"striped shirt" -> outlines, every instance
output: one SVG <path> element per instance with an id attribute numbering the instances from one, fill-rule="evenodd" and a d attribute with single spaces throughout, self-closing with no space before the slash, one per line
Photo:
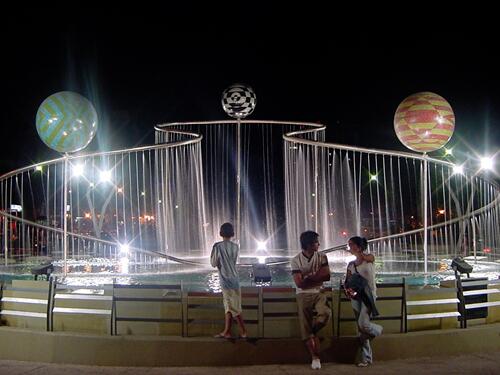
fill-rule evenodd
<path id="1" fill-rule="evenodd" d="M 293 258 L 292 257 L 291 264 L 292 274 L 297 273 L 301 273 L 303 277 L 315 274 L 320 268 L 324 266 L 328 266 L 328 260 L 326 255 L 315 251 L 309 259 L 304 253 L 305 252 L 301 252 Z M 316 293 L 320 292 L 323 282 L 316 283 L 318 284 L 306 289 L 303 289 L 296 287 L 296 293 Z"/>

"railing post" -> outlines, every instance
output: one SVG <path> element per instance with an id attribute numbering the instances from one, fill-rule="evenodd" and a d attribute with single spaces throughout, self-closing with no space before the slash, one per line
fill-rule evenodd
<path id="1" fill-rule="evenodd" d="M 188 335 L 188 291 L 184 288 L 184 284 L 181 280 L 181 293 L 182 315 L 182 337 L 187 337 Z"/>
<path id="2" fill-rule="evenodd" d="M 111 311 L 110 326 L 111 336 L 115 335 L 117 330 L 116 311 L 115 290 L 116 278 L 113 278 L 112 285 L 112 298 Z"/>
<path id="3" fill-rule="evenodd" d="M 264 317 L 263 310 L 264 312 L 263 305 L 263 288 L 261 287 L 257 287 L 258 289 L 258 335 L 260 338 L 264 337 Z"/>
<path id="4" fill-rule="evenodd" d="M 405 327 L 406 321 L 406 280 L 404 276 L 402 279 L 402 289 L 401 314 L 400 333 L 403 333 L 405 330 L 404 325 Z"/>
<path id="5" fill-rule="evenodd" d="M 4 237 L 4 242 L 3 247 L 4 245 L 4 250 L 5 266 L 9 265 L 8 264 L 8 220 L 7 216 L 5 216 L 3 217 L 4 225 L 4 232 L 3 239 Z"/>
<path id="6" fill-rule="evenodd" d="M 407 333 L 408 333 L 408 316 L 407 297 L 407 284 L 405 278 L 403 278 L 403 283 L 404 283 L 403 287 L 404 299 L 404 332 Z"/>
<path id="7" fill-rule="evenodd" d="M 460 328 L 467 328 L 467 320 L 466 315 L 465 300 L 463 292 L 463 287 L 461 278 L 461 274 L 458 272 L 457 267 L 453 267 L 454 272 L 455 276 L 455 285 L 457 292 L 457 297 L 459 301 L 458 304 L 458 310 L 461 316 L 460 317 Z"/>
<path id="8" fill-rule="evenodd" d="M 49 290 L 48 305 L 47 310 L 48 308 L 47 315 L 48 324 L 47 326 L 49 331 L 53 331 L 54 329 L 53 318 L 53 311 L 55 302 L 55 298 L 57 283 L 57 277 L 51 275 L 49 279 Z"/>
<path id="9" fill-rule="evenodd" d="M 339 283 L 338 295 L 337 310 L 337 315 L 336 336 L 339 337 L 340 337 L 340 329 L 341 309 L 341 304 L 343 284 L 342 279 L 341 279 Z M 332 300 L 332 304 L 333 306 L 333 302 Z"/>
<path id="10" fill-rule="evenodd" d="M 474 264 L 477 264 L 477 255 L 476 236 L 476 218 L 474 215 L 471 219 L 472 229 L 472 243 L 474 259 Z"/>

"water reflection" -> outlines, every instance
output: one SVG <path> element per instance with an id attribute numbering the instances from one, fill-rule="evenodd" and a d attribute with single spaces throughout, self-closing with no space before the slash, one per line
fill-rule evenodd
<path id="1" fill-rule="evenodd" d="M 207 285 L 208 291 L 210 291 L 214 293 L 218 293 L 222 292 L 221 286 L 220 283 L 220 278 L 218 272 L 212 272 L 207 275 Z"/>
<path id="2" fill-rule="evenodd" d="M 83 260 L 68 260 L 68 277 L 63 278 L 63 261 L 54 262 L 54 275 L 58 276 L 59 280 L 70 285 L 99 285 L 116 283 L 125 284 L 145 284 L 149 283 L 164 284 L 182 284 L 186 290 L 210 291 L 217 293 L 221 291 L 220 282 L 218 272 L 209 266 L 203 267 L 167 262 L 146 265 L 137 263 L 125 257 L 114 261 L 103 258 L 94 258 Z M 375 264 L 378 282 L 399 282 L 403 276 L 410 285 L 437 285 L 441 280 L 454 279 L 454 273 L 450 266 L 453 259 L 442 259 L 430 262 L 428 266 L 429 272 L 427 276 L 423 274 L 423 262 L 393 259 L 389 260 L 377 259 Z M 41 263 L 34 260 L 23 264 L 11 264 L 0 267 L 0 278 L 9 280 L 13 278 L 32 279 L 31 268 Z M 346 254 L 328 254 L 330 269 L 332 274 L 331 281 L 325 285 L 336 288 L 344 277 L 348 260 Z M 500 272 L 500 263 L 483 261 L 468 260 L 473 267 L 472 277 L 487 277 L 491 279 L 498 279 Z M 289 265 L 271 265 L 272 282 L 267 285 L 290 287 L 294 285 Z M 246 266 L 242 265 L 238 269 L 240 282 L 243 287 L 250 286 L 267 286 L 260 284 L 255 284 L 251 272 L 250 261 Z"/>

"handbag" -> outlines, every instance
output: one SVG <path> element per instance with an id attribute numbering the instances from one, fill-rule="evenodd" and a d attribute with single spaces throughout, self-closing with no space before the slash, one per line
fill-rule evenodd
<path id="1" fill-rule="evenodd" d="M 359 273 L 355 264 L 354 266 L 356 273 L 351 274 L 350 278 L 346 282 L 344 287 L 350 298 L 359 299 L 360 297 L 360 293 L 365 290 L 368 285 L 368 281 Z M 348 291 L 349 289 L 353 292 Z"/>

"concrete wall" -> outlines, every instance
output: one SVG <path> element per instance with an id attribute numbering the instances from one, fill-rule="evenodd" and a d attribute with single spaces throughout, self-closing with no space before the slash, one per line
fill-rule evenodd
<path id="1" fill-rule="evenodd" d="M 120 317 L 169 320 L 164 322 L 145 322 L 119 321 L 116 325 L 118 335 L 136 335 L 210 337 L 222 330 L 224 314 L 221 294 L 174 291 L 159 289 L 115 289 L 115 296 L 144 299 L 140 301 L 119 301 L 115 303 L 116 314 Z M 296 338 L 300 336 L 294 288 L 244 288 L 242 302 L 244 316 L 250 336 L 272 338 Z M 110 315 L 54 313 L 53 331 L 89 333 L 107 335 L 111 334 L 111 319 Z M 319 333 L 324 337 L 357 335 L 355 322 L 343 322 L 338 324 L 339 315 L 343 318 L 354 318 L 353 312 L 349 301 L 339 303 L 339 290 L 325 290 L 332 309 L 332 322 Z M 4 297 L 48 299 L 48 282 L 42 281 L 13 280 L 12 288 L 4 291 Z M 443 283 L 442 287 L 406 288 L 407 301 L 433 299 L 451 299 L 457 297 L 452 283 Z M 401 288 L 379 288 L 377 305 L 382 316 L 399 316 L 401 312 L 401 300 L 383 300 L 384 297 L 396 297 L 402 294 Z M 457 317 L 408 320 L 408 331 L 416 331 L 438 329 L 453 329 L 459 327 Z M 54 299 L 55 307 L 85 309 L 111 310 L 111 300 L 75 299 Z M 9 316 L 4 314 L 2 324 L 13 327 L 46 330 L 46 320 L 41 318 Z M 409 314 L 438 313 L 458 310 L 455 303 L 408 307 Z M 2 305 L 2 310 L 19 310 L 42 313 L 47 311 L 47 304 L 28 304 L 7 302 Z M 489 313 L 486 319 L 470 321 L 469 325 L 500 322 L 500 306 L 489 307 Z M 396 319 L 378 321 L 384 328 L 384 333 L 399 333 L 401 329 L 401 320 Z M 488 294 L 489 301 L 500 301 L 500 293 Z M 102 290 L 97 296 L 111 298 L 112 292 Z M 75 291 L 69 290 L 59 290 L 60 295 L 66 293 L 71 297 Z M 233 333 L 237 337 L 238 331 L 234 326 Z M 493 289 L 498 285 L 489 285 Z"/>
<path id="2" fill-rule="evenodd" d="M 261 339 L 250 341 L 213 339 L 209 338 L 192 338 L 137 336 L 114 336 L 71 334 L 56 332 L 44 332 L 4 327 L 0 327 L 0 358 L 5 359 L 61 363 L 119 366 L 171 366 L 234 365 L 294 363 L 306 363 L 310 360 L 303 344 L 300 339 Z M 465 330 L 434 330 L 404 334 L 384 334 L 372 342 L 375 360 L 384 360 L 449 355 L 500 350 L 500 324 L 473 327 Z M 349 363 L 355 363 L 357 354 L 357 339 L 353 337 L 343 337 L 339 339 L 334 337 L 322 341 L 322 360 Z"/>

